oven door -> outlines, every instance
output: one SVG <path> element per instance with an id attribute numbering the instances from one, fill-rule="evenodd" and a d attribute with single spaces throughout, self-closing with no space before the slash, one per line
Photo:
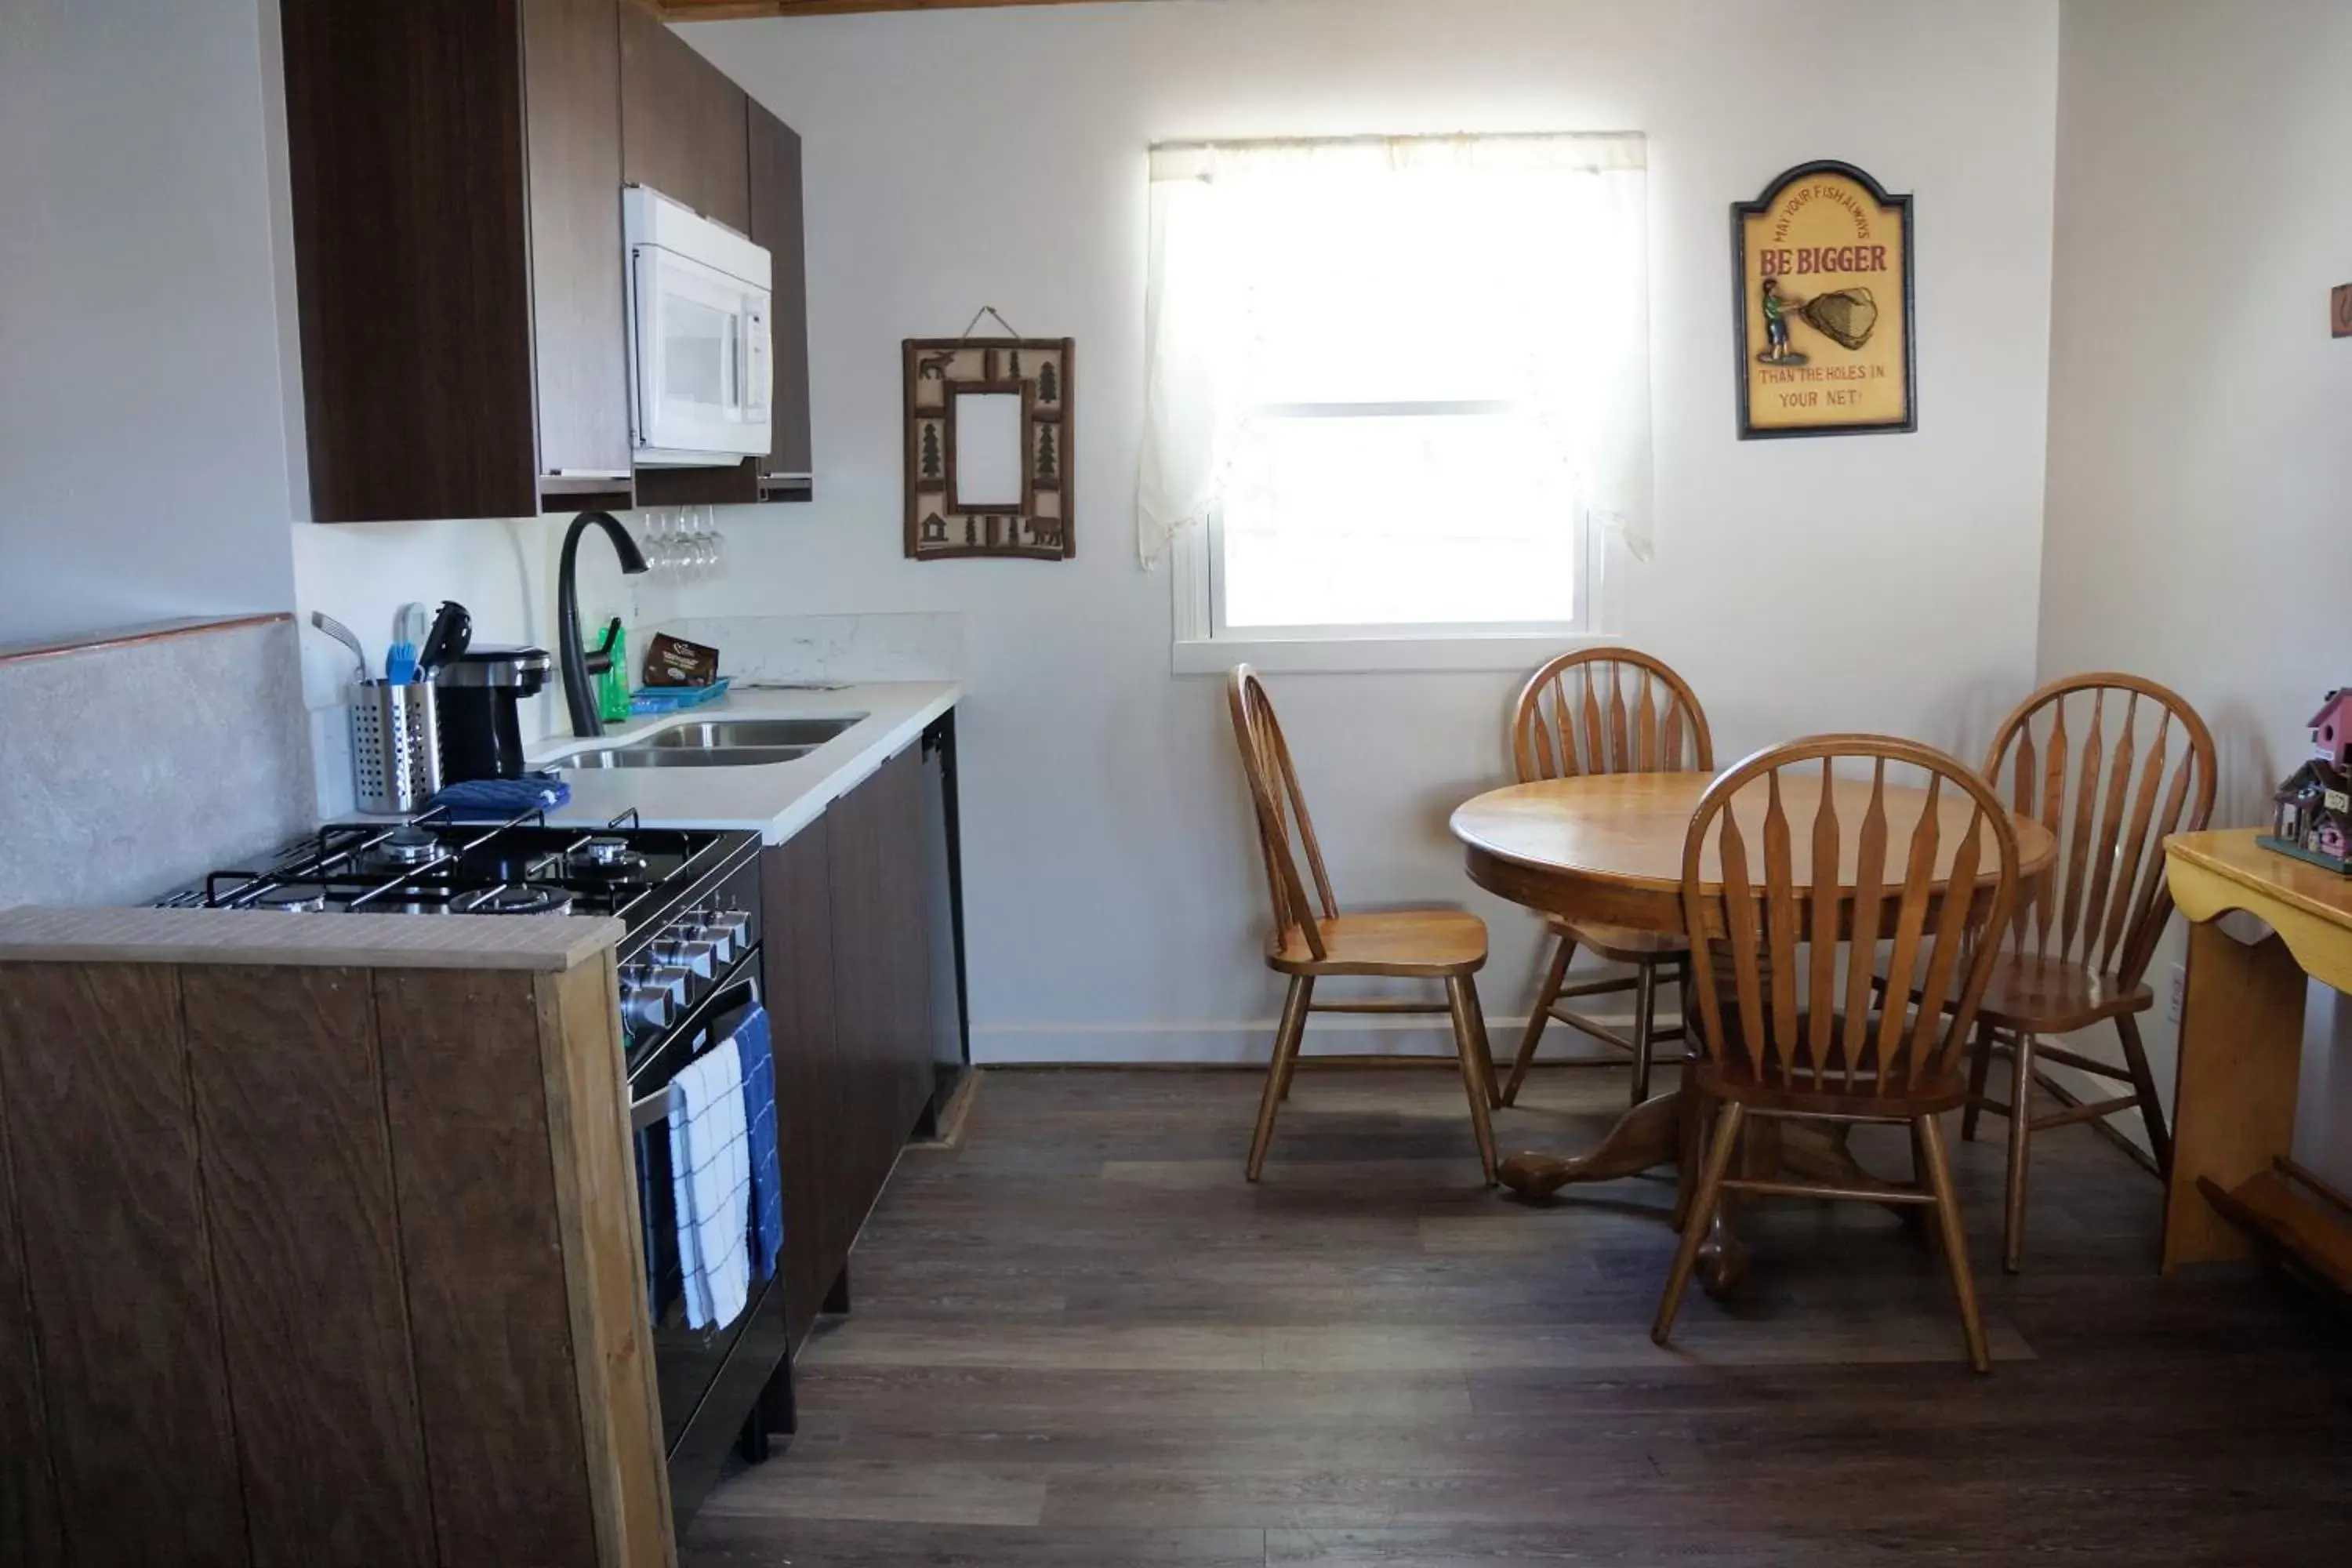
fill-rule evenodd
<path id="1" fill-rule="evenodd" d="M 760 950 L 754 947 L 739 962 L 728 978 L 645 1057 L 631 1079 L 632 1118 L 664 1449 L 670 1461 L 674 1508 L 681 1523 L 706 1495 L 786 1352 L 782 1284 L 754 1273 L 745 1309 L 732 1321 L 705 1330 L 687 1326 L 667 1121 L 670 1082 L 686 1066 L 714 1049 L 734 1050 L 735 1029 L 760 1003 Z"/>
<path id="2" fill-rule="evenodd" d="M 634 460 L 640 466 L 709 466 L 770 450 L 772 383 L 768 290 L 661 247 L 644 243 L 631 248 Z"/>

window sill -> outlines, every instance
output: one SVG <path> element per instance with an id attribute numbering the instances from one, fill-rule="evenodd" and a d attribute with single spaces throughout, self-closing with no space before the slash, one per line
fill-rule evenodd
<path id="1" fill-rule="evenodd" d="M 1179 676 L 1223 675 L 1237 664 L 1247 663 L 1261 671 L 1275 673 L 1383 673 L 1530 670 L 1549 658 L 1572 649 L 1612 645 L 1619 639 L 1599 635 L 1570 633 L 1500 633 L 1417 637 L 1349 637 L 1251 640 L 1177 639 L 1172 646 L 1172 672 Z"/>

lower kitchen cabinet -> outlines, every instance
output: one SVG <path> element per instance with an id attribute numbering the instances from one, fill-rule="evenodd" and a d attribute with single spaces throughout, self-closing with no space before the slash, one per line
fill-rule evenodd
<path id="1" fill-rule="evenodd" d="M 779 1133 L 786 1209 L 784 1275 L 793 1342 L 797 1346 L 841 1281 L 856 1236 L 929 1102 L 935 1072 L 931 995 L 933 906 L 923 850 L 930 827 L 920 747 L 911 744 L 792 839 L 763 852 L 764 975 L 777 1068 Z"/>

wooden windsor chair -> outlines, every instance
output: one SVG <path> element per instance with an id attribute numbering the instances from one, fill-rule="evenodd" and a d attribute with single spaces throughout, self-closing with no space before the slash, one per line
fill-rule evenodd
<path id="1" fill-rule="evenodd" d="M 2058 680 L 2028 697 L 2001 725 L 1989 751 L 1983 775 L 2000 791 L 2006 774 L 2011 810 L 2039 821 L 2060 839 L 2058 860 L 2028 885 L 1979 1006 L 1963 1139 L 1973 1139 L 1981 1111 L 1994 1110 L 2011 1121 L 2002 1263 L 2011 1273 L 2021 1268 L 2032 1136 L 2039 1132 L 2137 1109 L 2159 1172 L 2169 1177 L 2172 1141 L 2135 1016 L 2155 1003 L 2145 975 L 2172 909 L 2161 844 L 2169 834 L 2201 830 L 2210 821 L 2217 787 L 2215 742 L 2200 716 L 2177 692 L 2126 673 L 2093 673 Z M 2042 1068 L 2053 1062 L 2129 1088 L 2126 1093 L 2032 1115 L 2032 1089 L 2053 1088 Z M 2085 1029 L 2112 1019 L 2122 1048 L 2121 1067 L 2042 1041 L 2042 1037 Z M 2011 1094 L 2006 1103 L 1987 1098 L 1990 1062 L 1997 1053 L 2011 1058 Z"/>
<path id="2" fill-rule="evenodd" d="M 1486 928 L 1476 915 L 1453 908 L 1407 909 L 1344 915 L 1339 906 L 1271 699 L 1255 672 L 1244 664 L 1232 671 L 1229 692 L 1232 720 L 1253 805 L 1271 900 L 1273 922 L 1266 947 L 1268 966 L 1289 980 L 1245 1173 L 1251 1183 L 1260 1179 L 1277 1114 L 1297 1066 L 1306 1019 L 1312 1013 L 1448 1015 L 1486 1184 L 1494 1184 L 1497 1165 L 1488 1110 L 1496 1101 L 1494 1068 L 1474 977 L 1487 957 Z M 1316 984 L 1326 977 L 1400 977 L 1441 982 L 1445 1001 L 1436 1004 L 1385 999 L 1318 1002 Z"/>
<path id="3" fill-rule="evenodd" d="M 1683 867 L 1684 917 L 1694 940 L 1699 1051 L 1690 1069 L 1701 1100 L 1719 1111 L 1652 1334 L 1666 1344 L 1701 1244 L 1727 1192 L 1821 1196 L 1931 1206 L 1960 1311 L 1969 1361 L 1980 1373 L 1990 1365 L 1938 1116 L 1965 1103 L 1967 1041 L 1999 953 L 1984 935 L 2008 921 L 2021 885 L 2018 829 L 1988 784 L 1956 759 L 1923 744 L 1885 737 L 1831 734 L 1769 749 L 1729 770 L 1702 798 L 1686 836 Z M 1731 1176 L 1743 1130 L 1755 1119 L 1909 1124 L 1914 1153 L 1913 1184 L 1812 1184 L 1778 1174 Z M 1880 941 L 1891 941 L 1893 963 L 1951 1006 L 1879 1006 L 1871 960 Z M 1889 794 L 1889 765 L 1922 777 L 1922 790 Z M 1867 765 L 1867 779 L 1841 776 L 1839 763 Z"/>
<path id="4" fill-rule="evenodd" d="M 1715 772 L 1712 740 L 1705 712 L 1687 683 L 1661 660 L 1631 649 L 1596 649 L 1560 656 L 1538 669 L 1517 695 L 1510 731 L 1518 783 L 1612 773 Z M 1554 946 L 1500 1100 L 1514 1105 L 1549 1023 L 1556 1020 L 1630 1055 L 1632 1103 L 1649 1099 L 1654 1044 L 1687 1037 L 1684 1022 L 1660 1030 L 1656 1016 L 1660 972 L 1670 971 L 1687 998 L 1688 944 L 1680 935 L 1641 931 L 1600 921 L 1555 916 L 1546 919 Z M 1566 1001 L 1633 992 L 1631 1036 L 1565 1005 Z M 1568 984 L 1567 973 L 1579 948 L 1633 968 L 1633 974 Z M 1616 1058 L 1570 1058 L 1563 1065 L 1608 1065 Z"/>

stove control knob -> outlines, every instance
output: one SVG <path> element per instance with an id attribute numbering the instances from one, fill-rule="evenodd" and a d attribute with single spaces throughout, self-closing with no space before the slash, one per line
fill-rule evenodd
<path id="1" fill-rule="evenodd" d="M 667 1026 L 670 1018 L 671 995 L 668 992 L 651 984 L 650 972 L 634 967 L 622 971 L 620 985 L 621 1008 L 626 1027 L 632 1032 L 642 1033 L 656 1031 Z"/>
<path id="2" fill-rule="evenodd" d="M 695 976 L 691 969 L 662 963 L 651 970 L 650 983 L 664 993 L 676 1009 L 683 1009 L 688 998 Z"/>
<path id="3" fill-rule="evenodd" d="M 662 963 L 691 972 L 697 977 L 707 980 L 715 973 L 715 947 L 708 942 L 683 936 L 658 941 L 653 944 L 653 952 Z"/>
<path id="4" fill-rule="evenodd" d="M 699 917 L 680 924 L 678 931 L 682 940 L 709 945 L 712 949 L 713 962 L 718 968 L 724 968 L 733 962 L 737 950 L 730 933 L 714 923 L 705 923 Z"/>
<path id="5" fill-rule="evenodd" d="M 731 951 L 739 952 L 749 946 L 751 919 L 748 913 L 737 910 L 713 913 L 705 928 L 706 939 L 726 942 Z"/>

